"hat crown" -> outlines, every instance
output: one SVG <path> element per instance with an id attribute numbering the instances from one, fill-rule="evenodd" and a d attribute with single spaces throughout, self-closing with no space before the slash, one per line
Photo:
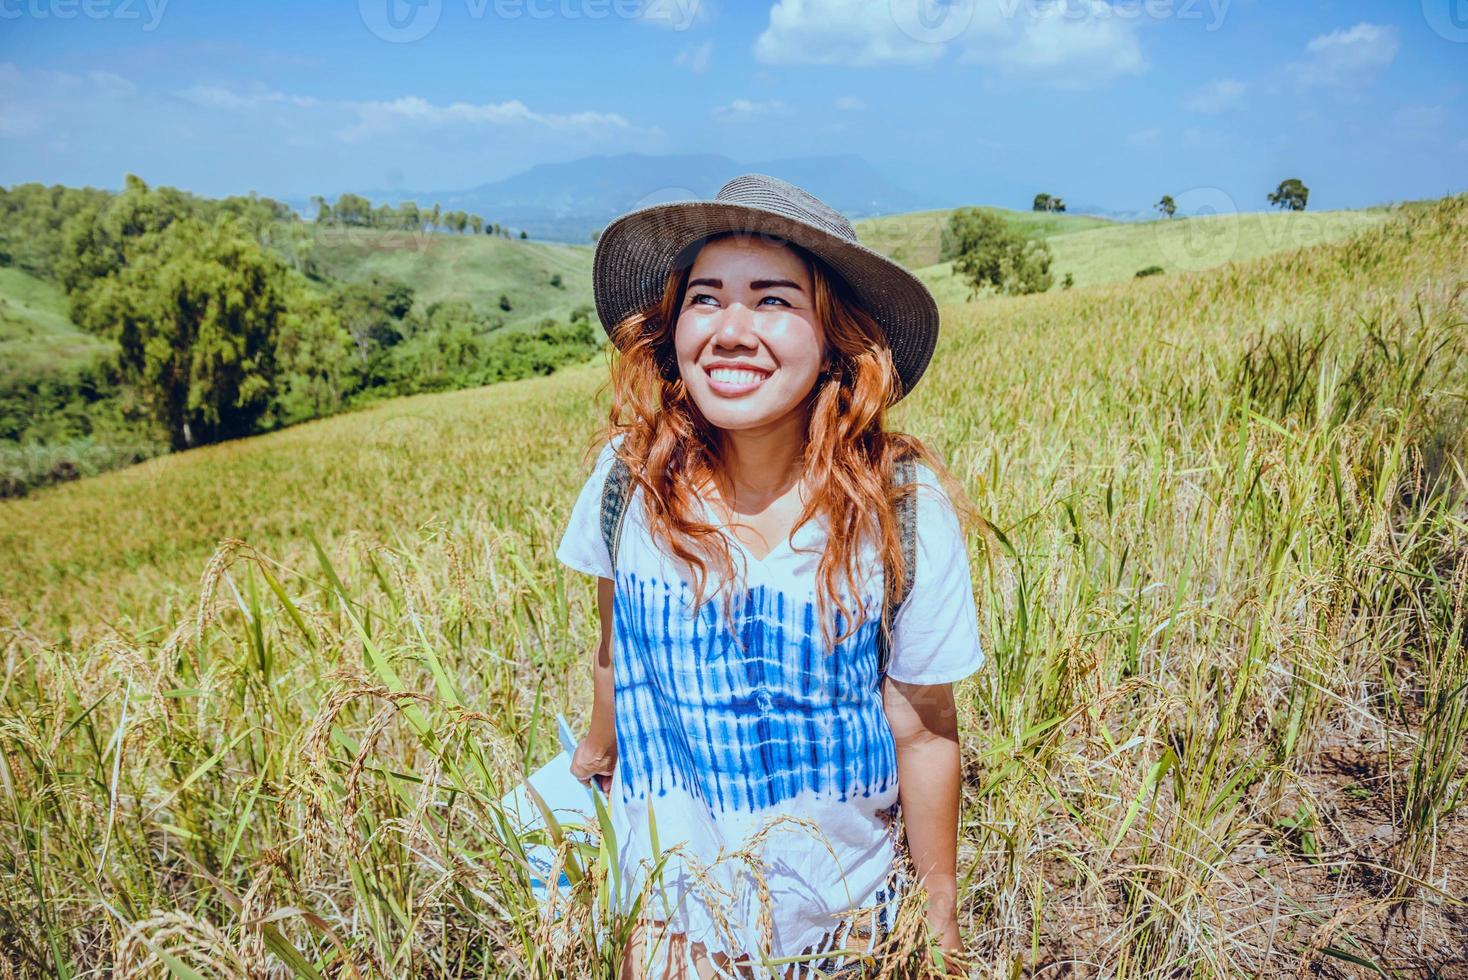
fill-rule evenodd
<path id="1" fill-rule="evenodd" d="M 748 173 L 736 177 L 725 183 L 716 194 L 715 201 L 753 207 L 772 212 L 813 225 L 830 234 L 853 243 L 858 240 L 853 226 L 845 216 L 800 187 L 770 175 L 758 173 Z"/>

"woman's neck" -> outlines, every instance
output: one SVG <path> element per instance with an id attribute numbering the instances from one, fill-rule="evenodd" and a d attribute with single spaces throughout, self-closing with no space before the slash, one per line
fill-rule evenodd
<path id="1" fill-rule="evenodd" d="M 799 468 L 807 435 L 807 421 L 801 414 L 793 413 L 758 428 L 722 431 L 722 461 L 724 465 L 719 484 L 726 501 L 758 510 L 771 500 L 784 494 L 800 478 Z"/>

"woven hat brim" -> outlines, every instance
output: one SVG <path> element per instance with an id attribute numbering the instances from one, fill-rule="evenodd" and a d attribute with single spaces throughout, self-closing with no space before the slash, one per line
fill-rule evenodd
<path id="1" fill-rule="evenodd" d="M 938 306 L 927 286 L 908 270 L 878 252 L 792 218 L 755 207 L 721 201 L 686 201 L 654 205 L 627 213 L 610 223 L 598 239 L 593 261 L 593 290 L 598 316 L 608 337 L 622 319 L 659 302 L 668 274 L 689 244 L 723 231 L 747 231 L 754 237 L 765 235 L 790 241 L 816 254 L 841 276 L 860 305 L 880 324 L 891 352 L 900 387 L 894 402 L 910 392 L 926 370 L 936 345 L 939 326 Z"/>

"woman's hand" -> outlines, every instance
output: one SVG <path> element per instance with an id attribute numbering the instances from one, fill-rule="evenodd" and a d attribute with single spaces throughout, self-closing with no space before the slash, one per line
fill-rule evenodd
<path id="1" fill-rule="evenodd" d="M 594 778 L 604 793 L 610 793 L 611 778 L 617 761 L 617 751 L 614 743 L 609 745 L 600 743 L 587 736 L 579 742 L 572 756 L 570 766 L 573 776 L 582 782 L 590 785 L 590 780 Z"/>

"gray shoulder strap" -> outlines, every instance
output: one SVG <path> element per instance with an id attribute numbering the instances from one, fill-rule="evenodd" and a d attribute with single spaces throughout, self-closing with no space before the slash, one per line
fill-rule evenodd
<path id="1" fill-rule="evenodd" d="M 618 547 L 625 514 L 631 493 L 632 483 L 630 470 L 622 459 L 615 456 L 602 489 L 600 517 L 600 529 L 615 571 Z"/>
<path id="2" fill-rule="evenodd" d="M 902 606 L 910 595 L 915 575 L 917 526 L 916 487 L 910 486 L 898 498 L 895 509 L 903 558 L 904 572 L 893 603 L 884 609 L 878 632 L 878 680 L 885 676 L 890 657 L 891 631 Z M 916 477 L 915 461 L 910 457 L 904 457 L 895 462 L 893 478 L 894 485 L 900 487 L 915 483 Z"/>

